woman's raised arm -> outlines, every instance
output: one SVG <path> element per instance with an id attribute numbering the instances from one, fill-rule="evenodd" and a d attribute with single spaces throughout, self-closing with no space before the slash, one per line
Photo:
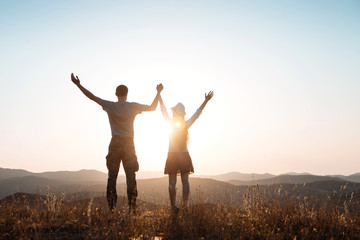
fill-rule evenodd
<path id="1" fill-rule="evenodd" d="M 213 96 L 214 95 L 213 91 L 210 91 L 207 95 L 205 92 L 205 99 L 201 106 L 198 108 L 201 110 L 203 110 L 207 103 Z"/>
<path id="2" fill-rule="evenodd" d="M 163 116 L 166 121 L 171 121 L 171 118 L 169 116 L 165 106 L 162 98 L 160 94 L 160 96 L 159 99 L 161 112 Z"/>

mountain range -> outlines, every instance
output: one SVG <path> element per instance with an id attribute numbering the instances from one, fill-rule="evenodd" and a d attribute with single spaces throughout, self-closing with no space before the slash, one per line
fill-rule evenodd
<path id="1" fill-rule="evenodd" d="M 285 192 L 295 192 L 299 196 L 304 196 L 307 194 L 322 196 L 333 191 L 342 191 L 345 193 L 356 192 L 355 196 L 358 197 L 360 190 L 360 173 L 353 174 L 348 176 L 339 175 L 333 176 L 318 176 L 304 173 L 300 174 L 291 173 L 276 176 L 268 173 L 262 174 L 247 174 L 236 172 L 209 176 L 200 176 L 192 175 L 190 178 L 190 186 L 193 200 L 201 198 L 213 203 L 239 203 L 243 201 L 244 195 L 255 185 L 259 185 L 258 189 L 270 192 L 275 192 L 280 189 Z M 19 192 L 34 194 L 42 194 L 46 195 L 47 193 L 66 194 L 68 198 L 81 199 L 85 197 L 105 197 L 107 174 L 96 170 L 64 171 L 53 172 L 33 173 L 25 170 L 0 168 L 0 198 Z M 150 203 L 168 203 L 168 179 L 160 172 L 140 172 L 138 175 L 138 183 L 139 199 L 143 200 Z M 119 175 L 117 189 L 118 195 L 122 196 L 126 195 L 126 187 L 124 175 Z M 181 190 L 181 182 L 179 178 L 177 188 Z M 178 198 L 182 195 L 178 193 Z"/>
<path id="2" fill-rule="evenodd" d="M 240 181 L 245 182 L 242 184 L 259 184 L 263 185 L 277 183 L 301 183 L 332 179 L 340 179 L 353 182 L 360 182 L 360 172 L 348 176 L 344 175 L 315 175 L 308 173 L 296 173 L 292 172 L 279 175 L 275 175 L 268 173 L 261 174 L 251 173 L 231 172 L 217 175 L 193 175 L 194 177 L 201 178 L 207 178 L 227 182 Z M 11 178 L 16 177 L 34 176 L 39 177 L 70 182 L 102 182 L 107 180 L 107 174 L 97 170 L 62 171 L 35 173 L 26 170 L 18 169 L 0 168 L 0 181 Z M 137 179 L 141 179 L 160 178 L 166 176 L 161 171 L 141 171 L 136 174 Z M 125 182 L 125 176 L 119 173 L 118 182 Z"/>

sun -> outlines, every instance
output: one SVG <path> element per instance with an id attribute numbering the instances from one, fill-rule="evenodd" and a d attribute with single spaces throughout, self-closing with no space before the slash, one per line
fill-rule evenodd
<path id="1" fill-rule="evenodd" d="M 163 169 L 165 162 L 167 154 L 169 142 L 169 134 L 171 130 L 171 126 L 164 120 L 161 114 L 157 111 L 153 112 L 144 112 L 136 117 L 134 124 L 134 139 L 136 152 L 140 166 L 140 170 L 145 169 L 151 170 L 152 169 Z"/>

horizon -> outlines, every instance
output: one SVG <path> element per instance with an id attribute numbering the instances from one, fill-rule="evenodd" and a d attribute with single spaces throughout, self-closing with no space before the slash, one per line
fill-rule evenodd
<path id="1" fill-rule="evenodd" d="M 81 1 L 48 2 L 34 1 L 0 2 L 0 44 L 2 69 L 0 76 L 1 111 L 0 150 L 1 167 L 20 169 L 36 172 L 91 169 L 107 173 L 105 158 L 111 137 L 110 127 L 106 113 L 95 103 L 88 100 L 70 80 L 70 73 L 78 75 L 83 86 L 102 99 L 115 101 L 115 89 L 120 83 L 129 87 L 128 101 L 150 105 L 156 93 L 155 87 L 159 82 L 164 84 L 162 96 L 168 110 L 180 101 L 185 105 L 188 119 L 204 101 L 204 94 L 212 90 L 215 94 L 199 118 L 190 129 L 189 149 L 196 175 L 212 175 L 236 171 L 242 173 L 270 173 L 275 175 L 291 172 L 306 172 L 316 175 L 349 175 L 360 172 L 360 93 L 360 24 L 360 3 L 352 1 L 289 2 L 284 0 L 274 2 L 262 1 L 255 2 L 241 1 L 218 2 L 197 0 L 190 2 L 145 1 L 129 2 L 123 1 L 93 2 Z M 168 151 L 168 131 L 158 107 L 156 111 L 138 115 L 135 120 L 135 147 L 141 171 L 163 171 Z M 119 174 L 125 174 L 122 165 Z"/>
<path id="2" fill-rule="evenodd" d="M 190 175 L 190 176 L 197 177 L 207 177 L 230 174 L 231 173 L 237 173 L 250 175 L 253 174 L 264 175 L 269 174 L 274 176 L 287 175 L 304 175 L 325 176 L 334 176 L 339 175 L 348 176 L 352 175 L 359 174 L 360 172 L 356 172 L 349 174 L 319 174 L 308 172 L 286 172 L 277 174 L 268 172 L 258 173 L 250 173 L 235 171 L 231 171 L 227 172 L 211 174 L 201 174 L 195 173 Z M 60 172 L 70 172 L 91 171 L 97 171 L 106 174 L 108 172 L 95 169 L 88 169 L 70 170 L 66 170 L 44 171 L 38 172 L 27 170 L 28 169 L 12 168 L 8 168 L 0 167 L 0 169 L 21 170 L 27 171 L 28 172 L 37 174 L 39 173 Z M 163 173 L 163 171 L 150 170 L 146 170 L 142 171 L 140 169 L 137 173 L 137 174 L 146 173 L 163 174 L 164 178 L 168 175 Z M 123 171 L 119 171 L 119 175 L 125 176 L 125 174 Z"/>

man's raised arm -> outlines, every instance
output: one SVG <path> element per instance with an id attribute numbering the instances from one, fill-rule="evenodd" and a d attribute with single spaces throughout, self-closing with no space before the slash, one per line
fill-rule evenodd
<path id="1" fill-rule="evenodd" d="M 156 108 L 158 104 L 159 99 L 161 91 L 163 90 L 163 86 L 164 85 L 161 84 L 157 85 L 156 90 L 157 90 L 157 94 L 154 99 L 151 105 L 146 107 L 146 108 L 142 110 L 144 111 L 152 111 L 156 110 Z"/>
<path id="2" fill-rule="evenodd" d="M 77 75 L 76 78 L 72 72 L 71 76 L 71 79 L 72 81 L 84 94 L 86 96 L 90 99 L 94 101 L 100 105 L 101 105 L 101 98 L 96 97 L 96 96 L 86 89 L 80 84 L 80 81 Z"/>

